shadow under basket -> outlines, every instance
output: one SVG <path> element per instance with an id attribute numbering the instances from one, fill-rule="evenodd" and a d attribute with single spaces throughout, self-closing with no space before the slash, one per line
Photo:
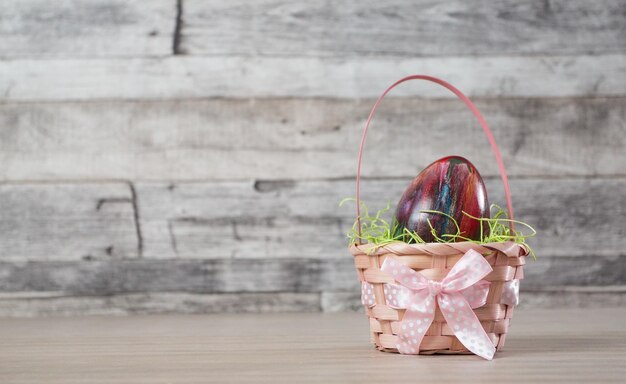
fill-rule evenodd
<path id="1" fill-rule="evenodd" d="M 515 305 L 503 304 L 508 301 L 503 297 L 504 285 L 511 281 L 523 279 L 523 267 L 528 250 L 522 245 L 512 242 L 479 244 L 468 242 L 412 244 L 397 242 L 376 248 L 368 244 L 351 246 L 350 251 L 354 258 L 359 280 L 372 284 L 375 301 L 374 307 L 364 307 L 369 320 L 372 341 L 380 351 L 398 352 L 396 347 L 398 328 L 406 310 L 395 309 L 387 305 L 383 289 L 384 283 L 393 283 L 394 279 L 379 269 L 386 258 L 392 256 L 397 258 L 408 267 L 430 279 L 441 281 L 466 252 L 472 249 L 483 255 L 494 270 L 483 279 L 490 282 L 486 304 L 473 310 L 497 350 L 503 348 Z M 433 322 L 427 331 L 419 348 L 419 354 L 471 354 L 454 335 L 437 305 Z"/>

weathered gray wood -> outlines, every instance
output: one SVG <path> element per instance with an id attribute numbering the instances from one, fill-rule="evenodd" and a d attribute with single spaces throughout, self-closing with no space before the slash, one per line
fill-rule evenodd
<path id="1" fill-rule="evenodd" d="M 156 292 L 119 294 L 107 296 L 68 296 L 60 292 L 36 292 L 0 293 L 0 317 L 74 316 L 95 315 L 126 315 L 172 313 L 196 314 L 205 313 L 294 312 L 312 312 L 321 310 L 325 312 L 357 311 L 362 312 L 363 308 L 360 301 L 360 291 L 356 289 L 348 292 L 325 292 L 319 293 L 238 293 L 200 294 L 173 292 Z M 522 287 L 520 309 L 570 307 L 584 308 L 621 307 L 626 304 L 626 287 L 565 287 L 529 290 Z"/>
<path id="2" fill-rule="evenodd" d="M 596 287 L 568 287 L 544 288 L 531 290 L 525 288 L 525 282 L 522 282 L 521 289 L 519 310 L 531 308 L 594 308 L 623 307 L 626 303 L 626 286 Z M 347 292 L 323 292 L 321 296 L 321 307 L 324 312 L 363 311 L 360 296 L 360 290 Z"/>
<path id="3" fill-rule="evenodd" d="M 328 313 L 351 311 L 364 312 L 364 308 L 361 302 L 361 294 L 359 290 L 353 290 L 346 292 L 323 292 L 321 295 L 321 310 Z"/>
<path id="4" fill-rule="evenodd" d="M 227 182 L 170 184 L 164 183 L 137 183 L 138 203 L 144 242 L 144 256 L 150 258 L 224 258 L 237 257 L 252 258 L 301 257 L 333 257 L 345 254 L 347 243 L 345 233 L 353 221 L 351 208 L 338 209 L 337 204 L 344 197 L 353 195 L 353 185 L 351 181 L 318 181 L 314 182 Z"/>
<path id="5" fill-rule="evenodd" d="M 175 0 L 152 0 L 147 2 L 116 0 L 71 0 L 62 2 L 41 0 L 0 1 L 0 58 L 19 57 L 87 57 L 164 55 L 172 53 L 172 46 L 174 27 L 176 20 Z"/>
<path id="6" fill-rule="evenodd" d="M 331 56 L 380 55 L 417 56 L 560 53 L 572 54 L 594 52 L 623 52 L 626 47 L 624 36 L 626 7 L 621 0 L 586 1 L 582 0 L 557 0 L 545 1 L 485 0 L 468 2 L 460 0 L 442 2 L 429 0 L 412 1 L 402 0 L 384 1 L 343 1 L 341 6 L 325 1 L 303 1 L 269 0 L 250 2 L 243 0 L 225 2 L 217 0 L 185 0 L 184 5 L 181 49 L 188 54 L 230 55 Z"/>
<path id="7" fill-rule="evenodd" d="M 3 261 L 0 265 L 0 292 L 60 292 L 63 296 L 166 292 L 209 293 L 276 292 L 308 293 L 358 291 L 358 284 L 343 234 L 352 219 L 352 209 L 338 209 L 334 202 L 352 192 L 352 180 L 286 182 L 140 183 L 136 188 L 145 259 L 118 258 L 114 256 L 136 256 L 135 227 L 132 221 L 132 189 L 126 184 L 89 184 L 85 185 L 25 184 L 1 186 L 4 220 L 2 231 Z M 541 234 L 533 243 L 539 260 L 528 264 L 524 289 L 539 290 L 563 286 L 626 285 L 626 258 L 620 250 L 624 248 L 624 229 L 620 220 L 626 205 L 623 179 L 570 179 L 552 180 L 522 179 L 511 182 L 519 218 L 534 224 Z M 372 206 L 379 206 L 384 199 L 399 194 L 407 180 L 365 180 L 364 194 Z M 489 179 L 488 187 L 494 200 L 501 196 L 497 180 Z M 57 261 L 79 259 L 85 251 L 91 254 L 82 261 Z M 71 201 L 71 209 L 60 203 Z"/>
<path id="8" fill-rule="evenodd" d="M 313 293 L 328 289 L 341 290 L 359 289 L 353 261 L 349 255 L 339 259 L 329 260 L 301 258 L 283 259 L 250 259 L 166 260 L 132 259 L 68 262 L 42 262 L 16 263 L 0 262 L 0 292 L 52 291 L 61 292 L 66 295 L 107 295 L 125 293 L 150 292 L 227 293 L 291 292 L 296 293 Z"/>
<path id="9" fill-rule="evenodd" d="M 354 204 L 339 208 L 336 203 L 345 197 L 354 196 L 354 180 L 332 181 L 268 182 L 253 182 L 167 183 L 141 183 L 137 185 L 138 200 L 144 244 L 144 256 L 151 258 L 227 258 L 232 257 L 255 258 L 291 257 L 339 257 L 345 254 L 345 234 L 354 221 Z M 532 224 L 540 235 L 530 241 L 540 258 L 547 259 L 552 256 L 603 256 L 612 257 L 623 254 L 621 250 L 626 248 L 626 228 L 622 223 L 622 216 L 626 211 L 626 179 L 599 178 L 595 179 L 524 179 L 510 180 L 517 217 Z M 394 180 L 372 179 L 363 182 L 363 197 L 372 210 L 382 208 L 389 201 L 394 205 L 410 179 Z M 491 202 L 503 204 L 504 200 L 499 179 L 488 179 L 487 184 Z"/>
<path id="10" fill-rule="evenodd" d="M 359 285 L 351 256 L 346 251 L 345 255 L 331 259 L 294 258 L 286 259 L 249 259 L 167 260 L 133 259 L 84 262 L 0 262 L 0 292 L 57 292 L 64 296 L 108 296 L 117 294 L 173 292 L 200 293 L 280 293 L 359 292 Z M 626 256 L 606 257 L 594 256 L 556 257 L 543 256 L 536 262 L 530 262 L 525 270 L 524 289 L 542 292 L 546 289 L 551 292 L 564 286 L 626 286 Z"/>
<path id="11" fill-rule="evenodd" d="M 365 60 L 361 58 L 301 58 L 189 57 L 179 56 L 164 58 L 104 59 L 14 60 L 0 61 L 0 101 L 127 99 L 168 99 L 222 97 L 248 98 L 274 96 L 355 98 L 376 97 L 392 82 L 402 76 L 415 73 L 426 73 L 446 79 L 471 96 L 505 96 L 538 97 L 625 95 L 626 88 L 626 54 L 607 54 L 578 56 L 482 57 L 415 58 L 376 57 Z M 394 95 L 414 95 L 426 97 L 453 97 L 451 93 L 432 84 L 406 85 L 395 91 Z"/>
<path id="12" fill-rule="evenodd" d="M 346 242 L 345 233 L 353 221 L 353 207 L 337 208 L 336 203 L 343 197 L 353 195 L 353 182 L 349 180 L 333 181 L 269 182 L 142 183 L 137 186 L 140 228 L 135 227 L 132 192 L 127 184 L 5 184 L 0 188 L 3 217 L 0 235 L 4 260 L 68 260 L 133 257 L 138 254 L 137 230 L 140 230 L 144 256 L 151 258 L 291 258 L 295 257 L 334 258 L 344 255 Z M 626 206 L 623 179 L 567 179 L 559 180 L 524 179 L 512 181 L 515 205 L 520 218 L 534 225 L 541 235 L 531 241 L 541 260 L 551 260 L 549 256 L 616 256 L 624 246 L 624 228 L 619 220 Z M 364 184 L 364 196 L 373 208 L 380 207 L 387 201 L 399 196 L 407 180 L 366 180 Z M 492 201 L 502 202 L 499 180 L 489 179 L 488 183 Z"/>
<path id="13" fill-rule="evenodd" d="M 57 260 L 114 259 L 138 256 L 138 240 L 133 207 L 133 194 L 129 185 L 125 183 L 94 183 L 78 184 L 41 183 L 37 184 L 0 184 L 0 261 Z"/>
<path id="14" fill-rule="evenodd" d="M 520 297 L 520 309 L 533 308 L 557 308 L 561 307 L 578 308 L 600 308 L 623 307 L 626 305 L 626 287 L 621 286 L 615 287 L 571 287 L 548 289 L 538 289 L 526 291 L 523 290 Z"/>
<path id="15" fill-rule="evenodd" d="M 252 293 L 218 294 L 162 293 L 134 293 L 106 296 L 69 296 L 52 292 L 44 296 L 37 292 L 33 293 L 26 292 L 18 295 L 0 294 L 0 317 L 70 316 L 99 315 L 126 315 L 171 313 L 188 314 L 233 312 L 237 313 L 254 312 L 307 312 L 320 311 L 319 293 Z"/>
<path id="16" fill-rule="evenodd" d="M 535 225 L 541 234 L 533 243 L 539 259 L 528 264 L 524 286 L 528 306 L 575 306 L 624 305 L 626 270 L 625 184 L 626 58 L 624 3 L 617 0 L 528 2 L 520 4 L 511 0 L 436 3 L 427 1 L 349 2 L 337 7 L 327 4 L 266 0 L 254 3 L 184 0 L 181 39 L 175 37 L 177 1 L 68 0 L 62 3 L 26 0 L 0 2 L 0 181 L 0 211 L 0 315 L 103 314 L 239 311 L 332 310 L 353 306 L 359 288 L 343 235 L 353 220 L 351 208 L 337 209 L 337 200 L 354 194 L 352 181 L 359 131 L 373 99 L 392 81 L 411 72 L 442 76 L 475 98 L 494 130 L 514 179 L 512 184 L 518 217 Z M 496 172 L 484 138 L 466 110 L 446 92 L 431 85 L 412 84 L 394 91 L 393 95 L 424 97 L 386 101 L 371 132 L 364 168 L 365 176 L 403 179 L 367 180 L 363 190 L 370 206 L 379 207 L 390 198 L 393 203 L 415 171 L 450 150 L 469 157 L 490 177 Z M 502 201 L 497 179 L 488 181 L 492 200 Z M 463 137 L 464 150 L 451 149 L 450 137 Z M 137 196 L 131 183 L 101 180 L 142 180 Z M 202 57 L 165 57 L 174 51 Z M 221 179 L 258 181 L 214 182 Z"/>
<path id="17" fill-rule="evenodd" d="M 292 179 L 353 177 L 358 146 L 363 122 L 374 100 L 294 99 L 214 99 L 209 100 L 165 102 L 23 103 L 0 104 L 0 178 L 7 180 L 77 179 L 184 180 L 241 179 Z M 626 118 L 626 97 L 612 98 L 558 99 L 477 99 L 476 103 L 490 123 L 505 158 L 509 174 L 514 176 L 579 175 L 626 175 L 626 136 L 622 133 Z M 364 157 L 363 175 L 368 176 L 409 177 L 438 157 L 453 153 L 464 155 L 475 163 L 485 176 L 498 173 L 482 131 L 461 101 L 391 98 L 384 103 L 372 126 Z"/>

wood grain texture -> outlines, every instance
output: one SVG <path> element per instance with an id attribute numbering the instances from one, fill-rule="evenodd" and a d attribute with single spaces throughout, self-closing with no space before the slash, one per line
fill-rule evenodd
<path id="1" fill-rule="evenodd" d="M 79 184 L 57 183 L 39 183 L 37 184 L 0 184 L 0 260 L 4 262 L 11 261 L 23 262 L 38 260 L 64 260 L 133 258 L 139 256 L 139 245 L 134 213 L 132 188 L 126 183 L 87 183 Z"/>
<path id="2" fill-rule="evenodd" d="M 227 293 L 231 294 L 250 293 L 283 293 L 359 292 L 360 287 L 351 257 L 347 255 L 331 258 L 233 259 L 190 259 L 186 260 L 172 259 L 166 260 L 132 259 L 104 261 L 48 262 L 0 262 L 0 292 L 16 294 L 23 292 L 58 292 L 65 296 L 105 296 L 138 293 L 187 293 L 204 294 Z M 626 267 L 626 256 L 596 256 L 556 257 L 543 256 L 536 262 L 530 262 L 524 273 L 523 289 L 553 294 L 555 289 L 571 286 L 626 286 L 626 276 L 623 272 Z"/>
<path id="3" fill-rule="evenodd" d="M 0 178 L 5 180 L 110 179 L 148 180 L 289 179 L 353 177 L 357 148 L 364 120 L 375 100 L 371 99 L 222 99 L 181 101 L 17 103 L 0 104 Z M 577 175 L 582 176 L 626 175 L 626 125 L 626 97 L 608 98 L 552 99 L 480 99 L 474 100 L 489 122 L 498 141 L 511 176 Z M 385 101 L 372 126 L 364 157 L 364 176 L 413 177 L 415 172 L 441 156 L 453 153 L 465 156 L 476 164 L 484 176 L 499 174 L 482 131 L 461 102 L 450 99 L 435 100 L 392 98 Z M 449 137 L 464 137 L 463 142 L 450 144 Z"/>
<path id="4" fill-rule="evenodd" d="M 516 311 L 531 308 L 545 308 L 549 309 L 560 308 L 604 308 L 623 307 L 626 303 L 626 286 L 573 286 L 526 288 L 527 281 L 523 281 L 521 285 L 520 303 Z M 325 312 L 363 311 L 359 289 L 347 292 L 321 292 L 321 309 Z M 532 272 L 534 266 L 532 262 L 526 270 Z"/>
<path id="5" fill-rule="evenodd" d="M 557 287 L 529 290 L 523 292 L 523 301 L 520 305 L 520 308 L 561 308 L 565 307 L 574 308 L 604 308 L 619 307 L 623 308 L 626 304 L 626 286 L 592 287 L 581 287 L 573 286 L 571 287 Z"/>
<path id="6" fill-rule="evenodd" d="M 45 0 L 20 0 L 0 2 L 0 58 L 30 57 L 66 57 L 146 56 L 171 54 L 176 13 L 175 2 L 171 0 L 154 0 L 147 2 L 116 0 L 71 0 L 50 2 Z"/>
<path id="7" fill-rule="evenodd" d="M 169 99 L 223 97 L 245 98 L 268 97 L 315 97 L 356 98 L 377 97 L 392 82 L 403 76 L 416 73 L 427 73 L 447 80 L 471 96 L 559 97 L 580 96 L 617 96 L 626 94 L 626 55 L 617 53 L 600 55 L 509 57 L 471 57 L 415 58 L 375 57 L 364 60 L 360 58 L 287 58 L 277 57 L 257 58 L 235 57 L 192 57 L 178 56 L 161 58 L 13 60 L 0 61 L 0 101 L 128 99 Z M 451 93 L 431 85 L 422 84 L 402 87 L 393 93 L 400 96 L 452 97 Z"/>
<path id="8" fill-rule="evenodd" d="M 528 266 L 523 286 L 530 306 L 577 306 L 624 305 L 626 229 L 621 219 L 626 212 L 626 39 L 626 5 L 622 0 L 476 1 L 347 1 L 338 6 L 327 1 L 157 0 L 146 2 L 118 0 L 8 0 L 0 3 L 0 278 L 0 314 L 16 316 L 185 312 L 315 311 L 353 308 L 358 287 L 352 261 L 345 248 L 345 233 L 353 220 L 352 208 L 336 208 L 340 198 L 353 195 L 354 164 L 361 127 L 377 95 L 393 81 L 407 74 L 426 73 L 446 79 L 473 98 L 492 126 L 509 168 L 518 218 L 535 225 L 541 235 L 532 243 L 540 259 Z M 394 91 L 381 109 L 369 137 L 364 166 L 364 198 L 373 209 L 395 201 L 415 173 L 436 158 L 454 153 L 469 157 L 487 177 L 492 202 L 504 201 L 486 142 L 468 112 L 450 93 L 431 84 L 408 84 Z M 450 145 L 451 138 L 463 137 L 458 148 Z"/>
<path id="9" fill-rule="evenodd" d="M 0 293 L 0 317 L 74 316 L 155 314 L 164 313 L 194 314 L 207 313 L 256 313 L 279 312 L 315 312 L 320 311 L 319 293 L 240 293 L 200 294 L 177 292 L 165 292 L 133 293 L 110 295 L 81 296 L 67 295 L 61 292 L 21 292 L 19 293 Z"/>
<path id="10" fill-rule="evenodd" d="M 222 293 L 254 293 L 269 292 L 316 293 L 325 289 L 346 290 L 358 289 L 358 282 L 353 262 L 349 256 L 339 259 L 329 260 L 301 258 L 283 259 L 226 259 L 184 260 L 175 259 L 165 260 L 130 259 L 84 262 L 40 262 L 18 263 L 0 262 L 0 292 L 61 292 L 65 295 L 108 295 L 124 293 L 153 292 Z"/>
<path id="11" fill-rule="evenodd" d="M 364 312 L 360 299 L 360 290 L 356 287 L 350 291 L 324 291 L 320 293 L 253 293 L 212 293 L 160 292 L 122 293 L 107 295 L 76 295 L 55 291 L 40 291 L 4 292 L 0 293 L 0 317 L 80 316 L 107 315 L 169 314 L 247 313 L 294 312 L 338 312 L 351 311 Z M 626 286 L 572 286 L 528 288 L 522 283 L 521 301 L 519 309 L 538 308 L 592 308 L 623 307 L 626 303 Z"/>
<path id="12" fill-rule="evenodd" d="M 353 206 L 337 207 L 337 203 L 344 197 L 354 196 L 354 180 L 324 181 L 175 183 L 137 183 L 138 203 L 144 242 L 144 256 L 150 258 L 198 257 L 225 258 L 327 257 L 342 256 L 346 243 L 345 235 L 354 220 Z M 623 254 L 618 250 L 626 248 L 626 229 L 621 223 L 621 217 L 626 210 L 625 179 L 599 178 L 595 179 L 519 179 L 511 181 L 514 205 L 519 219 L 532 224 L 540 234 L 530 241 L 541 259 L 556 256 L 600 256 L 613 257 Z M 389 200 L 393 206 L 411 179 L 370 179 L 363 182 L 363 197 L 371 209 L 381 209 Z M 488 179 L 486 183 L 491 202 L 501 204 L 504 200 L 501 186 L 498 179 Z"/>
<path id="13" fill-rule="evenodd" d="M 282 181 L 182 183 L 36 184 L 3 184 L 1 190 L 4 214 L 0 242 L 5 247 L 0 265 L 0 291 L 12 295 L 0 300 L 4 313 L 40 314 L 113 313 L 176 311 L 314 310 L 316 306 L 327 310 L 352 305 L 350 299 L 329 301 L 334 292 L 358 293 L 358 284 L 352 259 L 347 252 L 344 234 L 353 219 L 352 208 L 337 209 L 333 202 L 353 192 L 353 180 L 319 181 Z M 621 303 L 623 294 L 611 291 L 562 293 L 563 286 L 626 286 L 626 258 L 615 249 L 623 249 L 624 227 L 619 223 L 626 205 L 623 179 L 516 179 L 511 184 L 519 218 L 534 224 L 541 235 L 533 243 L 539 259 L 526 267 L 523 289 L 533 291 L 531 305 L 540 306 L 573 304 L 584 306 L 591 302 Z M 399 195 L 407 180 L 364 180 L 364 195 L 372 206 L 379 206 L 390 196 Z M 502 200 L 498 179 L 487 179 L 492 201 Z M 142 258 L 138 258 L 137 232 L 141 234 Z M 602 217 L 598 212 L 612 212 Z"/>
<path id="14" fill-rule="evenodd" d="M 252 4 L 243 0 L 224 2 L 216 0 L 185 0 L 184 5 L 181 50 L 188 54 L 217 55 L 284 56 L 414 56 L 512 55 L 546 53 L 571 54 L 613 52 L 623 52 L 626 48 L 624 36 L 626 6 L 620 0 L 582 1 L 560 0 L 542 1 L 486 0 L 467 2 L 460 0 L 442 2 L 430 0 L 409 1 L 399 0 L 381 2 L 371 1 L 346 1 L 339 7 L 328 1 L 298 1 L 272 0 L 256 1 Z"/>
<path id="15" fill-rule="evenodd" d="M 367 321 L 362 314 L 297 314 L 101 317 L 18 319 L 0 319 L 0 380 L 4 383 L 143 383 L 147 382 L 162 383 L 234 382 L 241 383 L 351 383 L 412 382 L 418 377 L 425 382 L 500 383 L 504 377 L 508 383 L 548 382 L 553 383 L 622 383 L 625 375 L 626 338 L 623 331 L 624 308 L 586 310 L 516 310 L 505 348 L 490 363 L 473 356 L 402 356 L 376 351 L 369 342 Z"/>
<path id="16" fill-rule="evenodd" d="M 136 256 L 138 251 L 137 229 L 141 234 L 143 253 L 147 258 L 288 258 L 292 257 L 331 258 L 343 255 L 346 243 L 345 234 L 354 219 L 351 207 L 337 208 L 336 203 L 344 197 L 353 195 L 353 182 L 349 180 L 330 181 L 277 181 L 178 183 L 140 183 L 135 186 L 140 228 L 135 227 L 132 188 L 127 184 L 4 184 L 0 189 L 3 212 L 2 230 L 3 261 L 104 259 Z M 520 179 L 511 181 L 515 205 L 520 218 L 533 224 L 541 235 L 531 242 L 542 257 L 595 255 L 611 257 L 620 254 L 617 250 L 622 248 L 624 235 L 619 219 L 625 208 L 623 179 L 564 179 L 549 181 L 541 179 Z M 364 197 L 372 207 L 381 207 L 394 196 L 400 196 L 407 180 L 371 180 L 364 181 Z M 502 202 L 501 188 L 497 179 L 487 179 L 491 201 Z M 613 212 L 601 216 L 597 212 Z"/>
<path id="17" fill-rule="evenodd" d="M 104 295 L 146 292 L 229 293 L 284 292 L 309 293 L 358 290 L 353 263 L 347 252 L 344 235 L 353 219 L 352 208 L 337 209 L 335 202 L 353 192 L 353 181 L 331 181 L 272 182 L 142 183 L 132 187 L 127 184 L 4 184 L 0 190 L 4 212 L 0 242 L 4 246 L 0 272 L 0 292 L 61 292 L 65 295 Z M 528 289 L 541 289 L 551 286 L 626 285 L 626 259 L 618 250 L 623 248 L 624 230 L 620 220 L 625 208 L 624 179 L 568 179 L 554 180 L 520 179 L 511 181 L 518 217 L 535 225 L 541 235 L 531 242 L 539 258 L 527 268 L 524 286 Z M 406 180 L 370 180 L 364 180 L 365 197 L 372 206 L 380 206 L 389 196 L 400 195 Z M 490 178 L 487 183 L 493 201 L 502 200 L 497 180 Z M 139 254 L 139 237 L 143 259 L 135 259 Z M 597 212 L 613 212 L 601 217 Z"/>

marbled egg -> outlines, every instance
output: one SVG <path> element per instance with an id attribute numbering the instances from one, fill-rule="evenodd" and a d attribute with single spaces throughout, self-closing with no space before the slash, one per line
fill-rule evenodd
<path id="1" fill-rule="evenodd" d="M 444 234 L 457 234 L 457 229 L 453 221 L 444 215 L 420 212 L 424 210 L 433 210 L 443 212 L 454 218 L 459 225 L 462 236 L 475 240 L 480 240 L 481 236 L 480 222 L 463 214 L 464 212 L 475 217 L 489 218 L 489 204 L 486 189 L 482 178 L 473 164 L 463 157 L 455 156 L 448 156 L 433 162 L 416 176 L 404 192 L 396 208 L 396 218 L 399 224 L 397 234 L 405 228 L 417 233 L 424 241 L 429 242 L 435 241 L 427 221 L 428 219 L 440 238 Z M 485 223 L 483 230 L 486 234 L 488 227 Z"/>

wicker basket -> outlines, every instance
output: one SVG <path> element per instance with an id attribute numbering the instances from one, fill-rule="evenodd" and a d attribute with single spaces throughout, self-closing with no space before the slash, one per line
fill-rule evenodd
<path id="1" fill-rule="evenodd" d="M 446 244 L 439 243 L 419 244 L 394 243 L 371 251 L 370 245 L 354 245 L 350 249 L 355 261 L 359 279 L 373 284 L 376 307 L 366 307 L 366 313 L 369 318 L 372 341 L 380 351 L 396 352 L 397 334 L 398 326 L 404 315 L 405 310 L 397 310 L 387 306 L 382 284 L 394 282 L 391 277 L 380 270 L 382 263 L 387 256 L 394 255 L 409 267 L 430 279 L 441 280 L 454 265 L 470 248 L 482 254 L 495 270 L 484 279 L 491 283 L 486 305 L 474 310 L 483 327 L 498 350 L 502 348 L 513 312 L 513 306 L 501 303 L 504 283 L 523 278 L 523 267 L 527 250 L 517 243 L 496 243 L 479 245 L 472 243 L 463 242 Z M 471 353 L 460 343 L 446 323 L 438 307 L 434 319 L 420 346 L 420 354 L 446 353 L 450 354 Z"/>
<path id="2" fill-rule="evenodd" d="M 397 352 L 398 330 L 406 311 L 402 309 L 395 309 L 387 304 L 383 288 L 385 283 L 394 283 L 394 278 L 380 270 L 386 257 L 394 256 L 402 263 L 431 280 L 441 281 L 466 252 L 474 250 L 483 255 L 494 270 L 483 279 L 490 282 L 485 305 L 473 310 L 497 351 L 503 347 L 516 302 L 512 303 L 509 292 L 503 288 L 508 284 L 517 283 L 523 276 L 523 267 L 528 249 L 522 245 L 513 242 L 482 244 L 468 242 L 413 244 L 398 242 L 379 247 L 366 244 L 355 244 L 349 249 L 354 258 L 359 280 L 372 284 L 375 305 L 371 306 L 366 305 L 366 312 L 369 319 L 372 341 L 380 351 Z M 469 99 L 453 86 L 439 79 L 428 76 L 414 75 L 401 79 L 389 87 L 381 96 L 373 107 L 364 129 L 359 155 L 357 175 L 357 219 L 360 228 L 360 173 L 362 153 L 368 128 L 377 108 L 384 97 L 392 88 L 408 80 L 425 80 L 434 82 L 447 88 L 464 101 L 477 118 L 489 140 L 499 166 L 505 191 L 510 218 L 514 217 L 506 172 L 497 146 L 489 128 L 480 113 Z M 446 322 L 437 305 L 434 318 L 419 346 L 419 354 L 472 354 L 457 338 Z"/>

